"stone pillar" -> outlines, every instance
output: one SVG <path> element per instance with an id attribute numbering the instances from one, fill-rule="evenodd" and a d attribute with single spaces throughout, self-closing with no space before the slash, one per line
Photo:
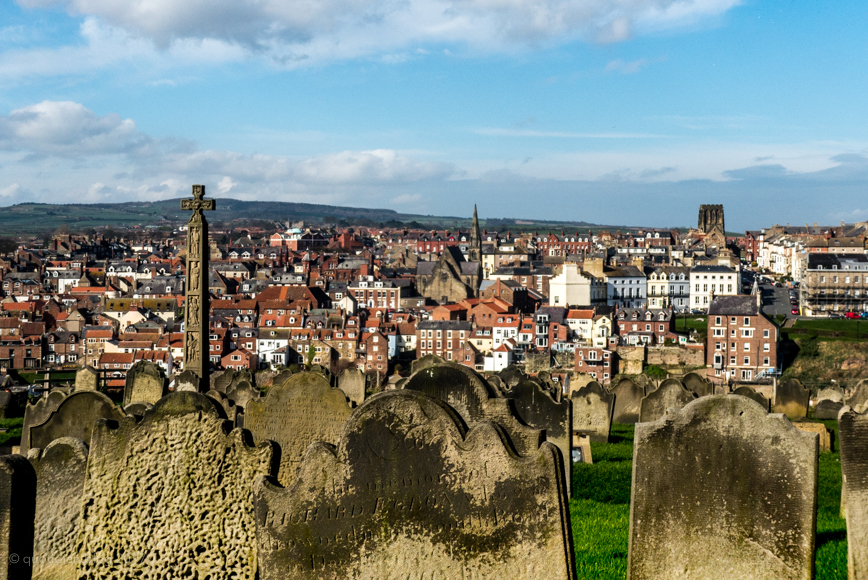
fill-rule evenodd
<path id="1" fill-rule="evenodd" d="M 210 305 L 208 286 L 209 260 L 208 227 L 202 210 L 215 210 L 216 202 L 212 199 L 204 199 L 205 185 L 193 185 L 192 190 L 194 199 L 181 199 L 181 209 L 194 211 L 188 223 L 184 346 L 184 370 L 192 371 L 199 379 L 199 392 L 206 392 L 209 388 L 209 372 L 208 325 Z"/>

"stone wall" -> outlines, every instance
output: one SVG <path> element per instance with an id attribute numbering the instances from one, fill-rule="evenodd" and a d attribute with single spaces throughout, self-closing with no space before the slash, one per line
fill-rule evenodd
<path id="1" fill-rule="evenodd" d="M 525 372 L 529 374 L 535 374 L 540 372 L 552 370 L 552 356 L 556 360 L 559 365 L 558 370 L 571 369 L 574 367 L 575 354 L 567 352 L 555 352 L 551 353 L 527 353 L 525 360 Z"/>
<path id="2" fill-rule="evenodd" d="M 691 348 L 675 346 L 667 347 L 652 347 L 647 350 L 647 354 L 646 361 L 648 365 L 655 365 L 663 367 L 669 367 L 673 366 L 682 367 L 705 367 L 705 355 L 704 348 Z"/>
<path id="3" fill-rule="evenodd" d="M 642 346 L 620 346 L 616 348 L 619 359 L 619 370 L 620 374 L 631 375 L 637 375 L 642 373 L 646 357 L 646 347 Z"/>

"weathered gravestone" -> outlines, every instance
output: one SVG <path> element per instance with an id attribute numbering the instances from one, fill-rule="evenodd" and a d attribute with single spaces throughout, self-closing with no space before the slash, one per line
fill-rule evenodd
<path id="1" fill-rule="evenodd" d="M 134 402 L 144 402 L 154 404 L 168 393 L 168 383 L 166 375 L 161 367 L 151 362 L 142 360 L 134 364 L 127 372 L 123 400 L 124 407 Z"/>
<path id="2" fill-rule="evenodd" d="M 583 463 L 592 464 L 593 462 L 589 436 L 576 433 L 574 433 L 573 436 L 572 448 L 570 461 L 573 463 Z"/>
<path id="3" fill-rule="evenodd" d="M 864 379 L 858 382 L 845 401 L 846 405 L 855 411 L 861 413 L 868 411 L 868 379 Z"/>
<path id="4" fill-rule="evenodd" d="M 607 443 L 611 427 L 614 399 L 614 395 L 610 394 L 597 381 L 593 381 L 573 392 L 571 396 L 572 404 L 573 432 L 582 432 L 588 434 L 589 441 Z"/>
<path id="5" fill-rule="evenodd" d="M 24 457 L 17 455 L 0 456 L 0 578 L 7 580 L 31 580 L 31 570 L 36 493 L 36 477 L 32 466 Z"/>
<path id="6" fill-rule="evenodd" d="M 0 391 L 0 419 L 4 419 L 13 417 L 14 415 L 12 412 L 11 406 L 13 403 L 13 396 L 11 392 L 5 391 Z"/>
<path id="7" fill-rule="evenodd" d="M 679 380 L 675 379 L 665 379 L 658 388 L 642 399 L 640 406 L 640 422 L 648 422 L 655 421 L 663 416 L 668 408 L 674 408 L 679 409 L 683 407 L 696 399 L 697 395 L 693 392 L 685 388 Z"/>
<path id="8" fill-rule="evenodd" d="M 78 577 L 92 579 L 232 578 L 240 580 L 256 578 L 258 565 L 255 545 L 253 507 L 250 500 L 253 480 L 260 474 L 271 475 L 272 447 L 268 441 L 252 448 L 249 432 L 233 428 L 222 416 L 222 411 L 213 400 L 200 393 L 182 392 L 166 395 L 138 422 L 130 416 L 115 430 L 102 420 L 95 426 L 85 482 L 78 548 Z"/>
<path id="9" fill-rule="evenodd" d="M 21 453 L 26 455 L 27 451 L 30 447 L 30 433 L 33 428 L 44 423 L 60 404 L 68 395 L 61 391 L 55 390 L 42 397 L 33 404 L 28 404 L 25 410 L 21 441 Z"/>
<path id="10" fill-rule="evenodd" d="M 693 392 L 699 397 L 707 396 L 713 394 L 714 394 L 714 387 L 707 379 L 695 372 L 689 372 L 681 380 L 685 388 Z"/>
<path id="11" fill-rule="evenodd" d="M 89 366 L 88 366 L 76 372 L 74 391 L 94 391 L 98 390 L 99 380 L 99 374 L 96 370 Z"/>
<path id="12" fill-rule="evenodd" d="M 748 386 L 740 386 L 734 390 L 732 394 L 749 398 L 761 405 L 768 413 L 771 407 L 770 402 L 763 394 L 756 391 L 752 388 Z"/>
<path id="13" fill-rule="evenodd" d="M 288 369 L 285 369 L 278 374 L 272 378 L 271 386 L 278 386 L 283 384 L 291 378 L 295 373 Z"/>
<path id="14" fill-rule="evenodd" d="M 258 388 L 254 387 L 252 383 L 246 380 L 240 382 L 231 384 L 224 393 L 234 404 L 242 409 L 246 409 L 250 401 L 259 400 L 262 396 L 261 392 Z"/>
<path id="15" fill-rule="evenodd" d="M 142 417 L 147 410 L 153 408 L 153 404 L 141 402 L 131 403 L 131 404 L 124 407 L 124 412 L 128 415 Z"/>
<path id="16" fill-rule="evenodd" d="M 24 449 L 22 444 L 22 453 L 26 453 L 30 448 L 40 448 L 45 449 L 52 441 L 64 437 L 71 437 L 81 440 L 89 446 L 94 425 L 100 420 L 108 420 L 116 424 L 122 421 L 128 415 L 103 393 L 88 391 L 73 393 L 64 399 L 42 424 L 32 427 L 29 434 L 29 445 L 28 449 Z"/>
<path id="17" fill-rule="evenodd" d="M 237 385 L 245 380 L 252 385 L 254 382 L 254 378 L 249 369 L 236 370 L 231 368 L 219 374 L 214 373 L 211 378 L 212 389 L 226 393 L 233 385 Z"/>
<path id="18" fill-rule="evenodd" d="M 174 380 L 174 392 L 188 391 L 193 392 L 199 392 L 201 381 L 200 377 L 192 370 L 188 369 L 177 375 Z"/>
<path id="19" fill-rule="evenodd" d="M 283 487 L 288 487 L 294 480 L 296 470 L 308 446 L 315 441 L 322 441 L 333 445 L 337 443 L 346 420 L 352 410 L 343 391 L 332 387 L 321 374 L 309 372 L 303 372 L 292 376 L 285 384 L 270 388 L 267 396 L 261 401 L 250 401 L 245 414 L 245 425 L 252 433 L 255 441 L 271 440 L 279 445 L 280 463 L 277 477 Z"/>
<path id="20" fill-rule="evenodd" d="M 842 510 L 845 514 L 847 527 L 848 563 L 849 580 L 868 580 L 868 414 L 861 414 L 846 406 L 840 413 L 838 419 L 838 431 L 841 466 L 843 478 L 842 501 Z"/>
<path id="21" fill-rule="evenodd" d="M 644 390 L 638 386 L 630 379 L 621 379 L 609 392 L 615 396 L 613 415 L 613 422 L 625 424 L 638 423 L 641 406 L 641 401 L 645 394 Z"/>
<path id="22" fill-rule="evenodd" d="M 367 380 L 366 375 L 360 370 L 356 368 L 347 368 L 338 376 L 337 383 L 339 389 L 356 405 L 360 405 L 365 399 Z"/>
<path id="23" fill-rule="evenodd" d="M 819 447 L 820 452 L 830 452 L 832 449 L 832 438 L 829 430 L 824 424 L 810 420 L 806 418 L 803 418 L 792 421 L 793 426 L 802 431 L 809 433 L 815 433 L 818 435 Z"/>
<path id="24" fill-rule="evenodd" d="M 841 409 L 844 405 L 844 393 L 842 389 L 838 387 L 829 387 L 819 390 L 813 412 L 813 418 L 819 420 L 836 420 Z"/>
<path id="25" fill-rule="evenodd" d="M 437 355 L 429 354 L 412 361 L 411 366 L 411 374 L 414 374 L 420 370 L 427 367 L 446 363 L 445 359 Z"/>
<path id="26" fill-rule="evenodd" d="M 81 440 L 64 437 L 53 441 L 44 449 L 31 449 L 27 456 L 36 473 L 36 509 L 33 551 L 34 558 L 33 580 L 67 580 L 75 577 L 76 542 L 79 530 L 79 522 L 88 451 L 87 447 Z"/>
<path id="27" fill-rule="evenodd" d="M 465 366 L 452 363 L 444 363 L 439 365 L 427 367 L 411 376 L 405 384 L 403 389 L 421 392 L 445 402 L 455 409 L 468 427 L 472 428 L 482 422 L 492 422 L 503 428 L 507 435 L 510 443 L 518 454 L 524 456 L 535 454 L 544 439 L 544 433 L 540 430 L 532 428 L 522 423 L 517 419 L 512 401 L 502 398 L 495 398 L 489 384 L 472 370 Z"/>
<path id="28" fill-rule="evenodd" d="M 714 395 L 696 400 L 679 411 L 668 413 L 658 422 L 637 424 L 635 434 L 628 572 L 629 580 L 668 580 L 679 578 L 694 580 L 811 580 L 815 542 L 818 459 L 818 436 L 796 430 L 783 415 L 769 415 L 757 403 L 742 396 Z"/>
<path id="29" fill-rule="evenodd" d="M 796 379 L 789 379 L 789 380 L 777 383 L 775 387 L 775 396 L 773 406 L 773 412 L 785 414 L 789 419 L 796 419 L 806 417 L 810 399 L 810 391 L 802 386 L 801 382 Z"/>
<path id="30" fill-rule="evenodd" d="M 565 474 L 565 481 L 572 482 L 572 465 L 571 456 L 573 435 L 572 410 L 572 403 L 570 399 L 559 401 L 555 400 L 548 389 L 536 382 L 525 380 L 520 382 L 503 395 L 512 400 L 514 409 L 519 419 L 525 424 L 533 428 L 545 431 L 545 440 L 555 445 L 561 452 Z M 567 491 L 571 495 L 571 484 Z"/>
<path id="31" fill-rule="evenodd" d="M 226 394 L 212 389 L 204 394 L 219 404 L 222 408 L 226 418 L 238 427 L 238 408 L 233 401 L 228 398 Z"/>
<path id="32" fill-rule="evenodd" d="M 497 396 L 501 396 L 506 387 L 498 375 L 493 375 L 489 377 L 488 376 L 487 381 L 492 389 L 492 390 Z"/>
<path id="33" fill-rule="evenodd" d="M 279 489 L 265 478 L 258 478 L 254 497 L 262 580 L 326 580 L 349 579 L 404 580 L 408 578 L 534 580 L 562 580 L 575 578 L 568 505 L 557 449 L 546 442 L 529 457 L 519 459 L 508 448 L 501 430 L 488 422 L 467 431 L 460 417 L 445 403 L 416 392 L 404 390 L 379 393 L 356 409 L 347 422 L 336 449 L 321 443 L 313 444 L 305 454 L 292 489 Z"/>
<path id="34" fill-rule="evenodd" d="M 498 376 L 507 389 L 516 385 L 521 381 L 527 379 L 528 377 L 520 368 L 515 365 L 510 365 L 498 373 Z"/>

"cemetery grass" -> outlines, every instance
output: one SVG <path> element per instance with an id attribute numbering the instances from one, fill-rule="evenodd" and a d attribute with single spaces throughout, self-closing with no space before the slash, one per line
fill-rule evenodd
<path id="1" fill-rule="evenodd" d="M 592 443 L 593 465 L 581 464 L 574 466 L 573 481 L 573 496 L 570 502 L 572 529 L 578 578 L 590 580 L 622 580 L 626 579 L 633 449 L 633 425 L 613 424 L 609 444 Z M 816 580 L 847 580 L 847 550 L 845 521 L 840 517 L 841 473 L 839 452 L 821 453 L 819 460 L 816 556 Z M 836 442 L 837 421 L 823 421 L 833 431 Z"/>
<path id="2" fill-rule="evenodd" d="M 20 444 L 20 440 L 22 432 L 24 418 L 10 418 L 8 419 L 0 419 L 0 429 L 6 429 L 5 432 L 0 433 L 0 445 L 15 445 Z"/>

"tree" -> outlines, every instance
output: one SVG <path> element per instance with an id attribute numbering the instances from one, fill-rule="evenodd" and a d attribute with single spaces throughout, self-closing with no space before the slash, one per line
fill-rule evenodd
<path id="1" fill-rule="evenodd" d="M 309 346 L 306 359 L 306 364 L 308 371 L 312 367 L 314 356 L 315 358 L 315 348 L 312 342 Z"/>
<path id="2" fill-rule="evenodd" d="M 660 367 L 656 365 L 650 365 L 644 369 L 643 373 L 647 376 L 652 379 L 659 380 L 665 379 L 668 374 L 665 370 Z"/>

